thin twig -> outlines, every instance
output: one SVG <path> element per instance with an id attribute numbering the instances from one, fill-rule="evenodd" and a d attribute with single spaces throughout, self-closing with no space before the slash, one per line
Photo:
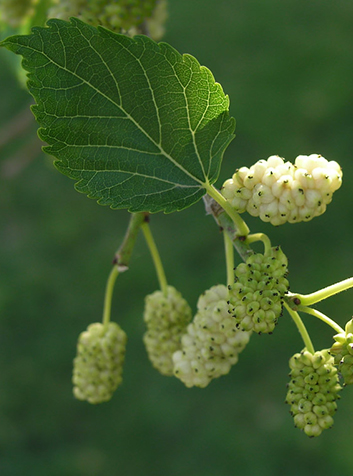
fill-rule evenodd
<path id="1" fill-rule="evenodd" d="M 252 250 L 250 245 L 243 239 L 247 237 L 240 236 L 235 224 L 233 221 L 220 205 L 212 198 L 208 195 L 204 195 L 203 199 L 206 211 L 207 214 L 211 214 L 220 228 L 228 234 L 232 241 L 234 246 L 238 253 L 245 262 Z"/>
<path id="2" fill-rule="evenodd" d="M 116 253 L 113 261 L 113 265 L 116 265 L 118 270 L 120 273 L 128 270 L 130 259 L 136 242 L 137 236 L 141 226 L 145 220 L 148 220 L 148 213 L 132 213 L 131 215 L 129 224 L 124 238 L 122 243 Z"/>

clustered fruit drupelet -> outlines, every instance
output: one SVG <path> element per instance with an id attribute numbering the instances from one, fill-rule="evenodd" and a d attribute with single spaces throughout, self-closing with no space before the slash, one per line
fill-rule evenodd
<path id="1" fill-rule="evenodd" d="M 330 350 L 331 355 L 334 357 L 334 362 L 342 376 L 344 381 L 344 384 L 347 385 L 353 384 L 353 318 L 347 322 L 344 333 L 340 333 L 334 336 L 335 342 L 332 346 Z"/>
<path id="2" fill-rule="evenodd" d="M 242 167 L 229 179 L 224 182 L 221 192 L 226 199 L 238 213 L 247 212 L 251 215 L 259 218 L 265 222 L 270 222 L 274 225 L 280 225 L 287 222 L 296 223 L 309 220 L 324 213 L 327 205 L 331 202 L 333 193 L 342 185 L 342 169 L 336 161 L 328 161 L 322 156 L 315 154 L 298 156 L 293 164 L 278 156 L 272 156 L 265 160 L 260 160 L 249 168 Z"/>
<path id="3" fill-rule="evenodd" d="M 74 360 L 73 379 L 74 386 L 73 391 L 75 397 L 80 400 L 86 400 L 90 403 L 95 404 L 110 400 L 114 392 L 122 380 L 122 373 L 125 354 L 126 340 L 127 340 L 125 332 L 115 322 L 111 322 L 106 326 L 101 323 L 93 323 L 88 326 L 87 330 L 80 334 L 77 345 L 77 355 Z"/>
<path id="4" fill-rule="evenodd" d="M 235 270 L 236 282 L 230 287 L 229 296 L 230 312 L 234 317 L 238 328 L 247 331 L 254 331 L 258 333 L 272 333 L 282 312 L 284 295 L 288 291 L 289 285 L 288 281 L 285 276 L 288 272 L 287 267 L 288 263 L 285 255 L 278 246 L 266 254 L 255 253 L 249 256 L 245 263 L 239 264 Z"/>
<path id="5" fill-rule="evenodd" d="M 187 330 L 181 340 L 181 349 L 174 353 L 173 357 L 174 367 L 174 374 L 188 387 L 196 386 L 202 388 L 207 386 L 213 379 L 226 374 L 230 371 L 231 366 L 237 362 L 239 353 L 243 350 L 248 342 L 251 333 L 237 329 L 235 319 L 229 314 L 228 289 L 223 284 L 212 287 L 200 296 L 197 305 L 198 310 L 192 322 L 188 325 Z"/>
<path id="6" fill-rule="evenodd" d="M 143 338 L 149 358 L 153 366 L 162 374 L 168 376 L 173 375 L 173 364 L 172 357 L 173 353 L 179 349 L 181 345 L 181 337 L 186 332 L 186 328 L 192 317 L 192 312 L 190 307 L 186 301 L 178 291 L 173 286 L 168 286 L 166 295 L 161 291 L 156 291 L 145 298 L 144 320 L 147 326 L 147 330 Z"/>
<path id="7" fill-rule="evenodd" d="M 319 436 L 323 430 L 331 428 L 333 424 L 333 415 L 335 414 L 337 407 L 336 401 L 339 397 L 338 393 L 341 388 L 339 382 L 337 369 L 334 365 L 334 359 L 326 348 L 313 354 L 305 350 L 301 353 L 297 353 L 290 359 L 289 363 L 291 370 L 290 375 L 291 379 L 288 388 L 286 403 L 291 405 L 290 411 L 294 419 L 295 426 L 301 429 L 310 437 Z"/>

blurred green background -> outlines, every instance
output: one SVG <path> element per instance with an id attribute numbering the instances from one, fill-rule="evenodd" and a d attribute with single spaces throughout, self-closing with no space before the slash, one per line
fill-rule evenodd
<path id="1" fill-rule="evenodd" d="M 33 159 L 33 131 L 16 138 L 0 150 L 0 311 L 0 475 L 5 476 L 99 476 L 108 474 L 130 476 L 227 476 L 232 474 L 271 476 L 352 475 L 353 461 L 351 428 L 353 424 L 353 388 L 344 389 L 333 429 L 312 440 L 294 427 L 285 400 L 289 356 L 303 348 L 299 334 L 286 313 L 272 336 L 254 336 L 230 374 L 211 383 L 206 389 L 186 389 L 179 380 L 160 376 L 150 365 L 141 340 L 144 329 L 142 318 L 144 296 L 158 288 L 157 281 L 145 243 L 140 236 L 129 271 L 118 278 L 111 317 L 119 322 L 129 336 L 123 384 L 110 403 L 94 406 L 73 399 L 71 387 L 71 368 L 78 334 L 90 323 L 101 319 L 104 287 L 114 253 L 124 234 L 129 214 L 102 207 L 74 191 L 72 182 L 54 170 L 51 159 L 43 154 Z M 237 137 L 227 150 L 218 186 L 237 168 L 276 153 L 292 161 L 300 154 L 318 153 L 343 165 L 344 183 L 324 215 L 309 222 L 275 228 L 251 217 L 245 217 L 252 231 L 268 232 L 274 245 L 279 243 L 289 258 L 291 290 L 308 293 L 353 274 L 352 230 L 353 128 L 353 2 L 346 0 L 267 0 L 170 0 L 166 40 L 182 53 L 190 53 L 210 69 L 231 99 L 231 112 L 237 120 Z M 179 289 L 194 308 L 198 295 L 210 286 L 226 281 L 222 239 L 212 219 L 205 216 L 202 202 L 181 213 L 152 216 L 151 224 L 166 267 L 168 281 Z M 19 87 L 9 69 L 10 52 L 0 51 L 0 132 L 30 101 L 29 94 Z M 321 304 L 317 307 L 343 325 L 351 316 L 352 290 Z M 317 349 L 331 346 L 332 330 L 312 317 L 303 316 Z"/>

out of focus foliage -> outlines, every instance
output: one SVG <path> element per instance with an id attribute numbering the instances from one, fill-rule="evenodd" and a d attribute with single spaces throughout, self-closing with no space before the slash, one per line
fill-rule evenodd
<path id="1" fill-rule="evenodd" d="M 118 278 L 112 316 L 129 335 L 123 382 L 111 402 L 96 407 L 73 400 L 71 382 L 71 369 L 78 334 L 101 316 L 105 281 L 128 220 L 128 213 L 104 208 L 74 191 L 71 182 L 54 170 L 49 157 L 42 155 L 33 158 L 32 134 L 22 135 L 0 149 L 0 238 L 0 346 L 0 473 L 5 476 L 99 476 L 109 473 L 130 476 L 160 475 L 223 476 L 240 472 L 244 475 L 281 476 L 350 475 L 353 462 L 349 429 L 353 422 L 353 392 L 346 388 L 332 430 L 312 441 L 294 427 L 285 402 L 289 357 L 302 348 L 301 339 L 286 313 L 273 336 L 254 337 L 229 375 L 219 379 L 205 389 L 187 389 L 176 379 L 161 376 L 149 363 L 142 341 L 144 326 L 142 317 L 144 296 L 158 287 L 146 246 L 140 236 L 129 271 Z M 325 214 L 311 222 L 275 228 L 249 216 L 250 230 L 267 232 L 275 245 L 279 243 L 288 257 L 292 290 L 306 293 L 352 275 L 352 198 L 353 54 L 353 3 L 342 0 L 331 2 L 282 1 L 170 0 L 170 16 L 165 40 L 182 52 L 192 53 L 212 71 L 231 99 L 231 112 L 237 119 L 237 137 L 226 152 L 219 185 L 237 168 L 276 153 L 291 161 L 299 154 L 321 153 L 329 160 L 337 160 L 343 168 L 343 185 Z M 169 282 L 182 292 L 194 309 L 198 295 L 212 285 L 225 281 L 222 237 L 200 203 L 180 214 L 153 216 L 151 222 L 165 265 Z M 0 130 L 31 101 L 27 93 L 17 84 L 9 69 L 10 52 L 0 51 Z M 323 303 L 319 308 L 343 325 L 352 314 L 351 291 Z M 312 317 L 304 317 L 317 349 L 332 346 L 332 331 Z"/>

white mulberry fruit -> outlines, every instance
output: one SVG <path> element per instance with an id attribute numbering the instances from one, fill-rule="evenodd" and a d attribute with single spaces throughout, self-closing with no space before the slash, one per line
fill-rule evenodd
<path id="1" fill-rule="evenodd" d="M 206 387 L 213 379 L 229 373 L 231 366 L 238 362 L 238 354 L 245 348 L 252 332 L 244 332 L 237 329 L 234 318 L 229 314 L 228 295 L 227 287 L 223 285 L 217 285 L 208 290 L 199 298 L 197 306 L 198 311 L 193 320 L 188 326 L 186 334 L 182 338 L 181 349 L 173 354 L 174 374 L 188 387 Z"/>
<path id="2" fill-rule="evenodd" d="M 265 160 L 260 160 L 249 168 L 243 167 L 236 172 L 231 179 L 226 180 L 221 191 L 226 200 L 240 213 L 247 211 L 251 215 L 274 225 L 280 225 L 287 222 L 296 223 L 309 220 L 324 213 L 327 205 L 331 202 L 333 193 L 340 188 L 342 181 L 342 169 L 336 161 L 327 161 L 323 156 L 312 154 L 308 156 L 301 155 L 296 158 L 294 164 L 285 161 L 280 156 L 272 156 Z"/>

